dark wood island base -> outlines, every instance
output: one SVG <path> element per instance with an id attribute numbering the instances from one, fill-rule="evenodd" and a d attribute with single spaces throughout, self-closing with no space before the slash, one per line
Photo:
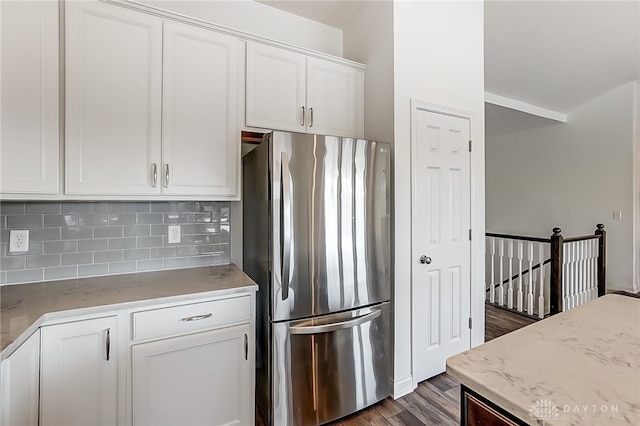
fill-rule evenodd
<path id="1" fill-rule="evenodd" d="M 523 426 L 527 424 L 475 392 L 461 384 L 461 394 L 460 405 L 461 411 L 460 422 L 461 426 Z"/>

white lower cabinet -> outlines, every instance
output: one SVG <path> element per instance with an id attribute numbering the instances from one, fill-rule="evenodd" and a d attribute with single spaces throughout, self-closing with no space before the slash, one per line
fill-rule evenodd
<path id="1" fill-rule="evenodd" d="M 249 355 L 251 331 L 249 324 L 220 329 L 140 344 L 132 347 L 133 391 L 133 425 L 252 425 L 254 420 L 252 374 L 253 364 Z"/>
<path id="2" fill-rule="evenodd" d="M 112 316 L 41 327 L 42 339 L 40 410 L 40 426 L 53 425 L 117 425 L 118 372 L 117 317 Z"/>
<path id="3" fill-rule="evenodd" d="M 50 325 L 44 324 L 1 363 L 0 388 L 0 426 L 35 426 L 194 425 L 240 425 L 253 426 L 255 421 L 254 397 L 255 339 L 254 334 L 255 296 L 245 293 L 239 295 L 193 299 L 187 302 L 148 305 L 142 308 L 116 310 L 90 317 L 70 317 Z"/>
<path id="4" fill-rule="evenodd" d="M 40 329 L 33 333 L 11 356 L 2 362 L 0 375 L 1 381 L 0 394 L 2 398 L 0 406 L 0 424 L 10 426 L 38 426 L 38 410 L 40 359 Z"/>

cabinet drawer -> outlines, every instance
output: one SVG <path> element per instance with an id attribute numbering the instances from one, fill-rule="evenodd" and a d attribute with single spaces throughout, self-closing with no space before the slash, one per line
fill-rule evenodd
<path id="1" fill-rule="evenodd" d="M 214 328 L 250 320 L 251 307 L 250 302 L 250 297 L 237 297 L 231 298 L 171 307 L 141 312 L 137 312 L 132 315 L 133 329 L 133 339 L 138 340 L 190 332 Z"/>

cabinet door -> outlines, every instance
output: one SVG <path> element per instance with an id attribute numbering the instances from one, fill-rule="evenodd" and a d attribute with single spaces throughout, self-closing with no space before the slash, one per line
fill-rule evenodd
<path id="1" fill-rule="evenodd" d="M 30 337 L 10 356 L 2 362 L 1 371 L 1 391 L 2 397 L 0 407 L 0 424 L 16 426 L 38 426 L 39 379 L 40 367 L 40 331 L 38 330 Z"/>
<path id="2" fill-rule="evenodd" d="M 0 193 L 57 194 L 59 187 L 59 110 L 58 9 L 58 3 L 50 1 L 0 1 L 0 76 L 0 153 Z"/>
<path id="3" fill-rule="evenodd" d="M 269 46 L 253 43 L 247 43 L 246 125 L 264 128 L 300 132 L 306 132 L 305 121 L 306 117 L 305 102 L 305 70 L 306 56 Z"/>
<path id="4" fill-rule="evenodd" d="M 103 195 L 160 194 L 161 135 L 162 21 L 158 18 L 100 2 L 72 2 L 66 2 L 66 189 L 69 194 Z M 157 184 L 154 188 L 154 176 L 158 176 Z"/>
<path id="5" fill-rule="evenodd" d="M 163 194 L 229 197 L 237 196 L 239 176 L 240 148 L 238 117 L 238 88 L 242 68 L 240 63 L 243 43 L 238 39 L 207 30 L 171 22 L 164 22 L 163 143 Z"/>
<path id="6" fill-rule="evenodd" d="M 253 357 L 251 329 L 248 324 L 136 345 L 132 347 L 133 391 L 133 424 L 154 426 L 169 425 L 254 425 L 254 416 L 252 372 L 254 367 Z"/>
<path id="7" fill-rule="evenodd" d="M 41 426 L 52 425 L 117 425 L 117 335 L 117 317 L 107 317 L 57 325 L 42 327 L 41 386 Z"/>
<path id="8" fill-rule="evenodd" d="M 308 127 L 308 132 L 320 134 L 362 138 L 364 133 L 363 120 L 363 71 L 344 65 L 308 57 L 307 64 L 307 106 L 309 110 Z"/>

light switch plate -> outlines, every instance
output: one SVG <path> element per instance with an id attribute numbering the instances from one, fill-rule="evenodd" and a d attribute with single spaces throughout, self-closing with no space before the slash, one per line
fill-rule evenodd
<path id="1" fill-rule="evenodd" d="M 29 248 L 29 230 L 11 230 L 10 232 L 9 253 L 20 252 L 27 252 Z"/>
<path id="2" fill-rule="evenodd" d="M 622 211 L 613 211 L 613 219 L 619 220 L 622 219 Z"/>

